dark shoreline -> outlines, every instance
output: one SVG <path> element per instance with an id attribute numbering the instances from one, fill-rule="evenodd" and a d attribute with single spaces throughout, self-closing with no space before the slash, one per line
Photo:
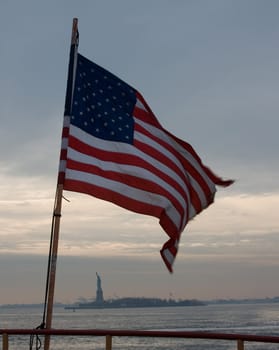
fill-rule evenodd
<path id="1" fill-rule="evenodd" d="M 109 304 L 113 301 L 134 299 L 146 301 L 147 300 L 158 300 L 164 303 L 158 303 L 154 306 L 158 307 L 171 306 L 198 306 L 209 305 L 242 304 L 258 304 L 279 303 L 279 296 L 275 296 L 277 297 L 257 298 L 229 299 L 200 300 L 193 299 L 181 300 L 164 299 L 150 298 L 126 298 L 114 299 L 108 302 L 104 302 L 104 304 Z M 84 303 L 76 303 L 68 304 L 56 302 L 53 307 L 62 307 L 68 309 L 85 309 L 88 307 L 83 307 L 83 305 L 92 305 L 92 302 Z M 23 303 L 18 303 L 16 304 L 4 304 L 0 305 L 0 308 L 9 308 L 24 307 L 28 308 L 33 307 L 44 307 L 43 303 L 29 303 L 31 304 Z M 145 305 L 146 306 L 137 306 L 140 307 L 149 307 Z M 125 307 L 124 305 L 120 307 Z M 97 308 L 96 306 L 92 308 Z"/>

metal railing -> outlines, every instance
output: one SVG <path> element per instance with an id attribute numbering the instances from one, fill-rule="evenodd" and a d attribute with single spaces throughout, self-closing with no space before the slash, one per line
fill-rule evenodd
<path id="1" fill-rule="evenodd" d="M 279 344 L 279 336 L 266 336 L 246 334 L 228 333 L 217 333 L 202 331 L 159 331 L 137 330 L 121 330 L 99 329 L 53 329 L 49 330 L 45 329 L 0 329 L 0 333 L 2 336 L 2 350 L 9 350 L 9 336 L 22 335 L 39 335 L 44 336 L 48 335 L 53 337 L 60 336 L 85 336 L 104 337 L 105 341 L 105 350 L 112 350 L 112 341 L 113 337 L 148 337 L 171 338 L 175 338 L 213 340 L 223 340 L 236 342 L 236 350 L 245 350 L 244 346 L 246 342 L 274 343 Z"/>

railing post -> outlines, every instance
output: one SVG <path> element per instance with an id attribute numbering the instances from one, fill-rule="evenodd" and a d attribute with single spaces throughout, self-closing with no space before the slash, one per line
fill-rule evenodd
<path id="1" fill-rule="evenodd" d="M 239 339 L 237 341 L 237 350 L 244 350 L 244 341 Z"/>
<path id="2" fill-rule="evenodd" d="M 106 350 L 112 350 L 112 336 L 110 335 L 106 335 Z"/>
<path id="3" fill-rule="evenodd" d="M 8 350 L 9 344 L 8 334 L 7 333 L 3 333 L 2 336 L 2 349 L 4 350 Z"/>

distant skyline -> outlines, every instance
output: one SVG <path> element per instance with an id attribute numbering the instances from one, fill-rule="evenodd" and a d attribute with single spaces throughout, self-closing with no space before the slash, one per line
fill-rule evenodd
<path id="1" fill-rule="evenodd" d="M 65 191 L 63 203 L 55 295 L 55 301 L 72 302 L 81 296 L 87 298 L 95 297 L 96 283 L 96 270 L 101 276 L 105 298 L 117 296 L 134 296 L 208 299 L 225 298 L 261 298 L 278 296 L 279 286 L 279 180 L 278 133 L 279 127 L 278 108 L 279 73 L 278 69 L 279 1 L 242 0 L 150 1 L 133 2 L 129 0 L 109 1 L 84 1 L 79 4 L 71 0 L 55 2 L 39 3 L 34 0 L 1 2 L 1 29 L 0 138 L 1 165 L 0 180 L 0 304 L 13 303 L 38 303 L 43 302 L 51 221 L 58 167 L 69 54 L 72 19 L 78 17 L 80 37 L 79 52 L 112 72 L 140 91 L 163 126 L 171 132 L 193 146 L 207 166 L 224 178 L 232 178 L 237 181 L 230 188 L 218 190 L 214 204 L 197 216 L 183 232 L 173 274 L 168 274 L 158 251 L 167 238 L 156 219 L 138 215 L 92 197 Z"/>

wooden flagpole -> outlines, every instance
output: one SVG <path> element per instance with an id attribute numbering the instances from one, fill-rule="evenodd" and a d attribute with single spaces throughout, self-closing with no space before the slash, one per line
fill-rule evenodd
<path id="1" fill-rule="evenodd" d="M 63 185 L 58 185 L 57 187 L 53 217 L 53 234 L 51 250 L 50 264 L 50 268 L 48 278 L 47 312 L 46 317 L 46 326 L 45 324 L 46 329 L 51 329 L 53 311 L 54 297 L 55 282 L 56 270 L 57 254 L 58 250 L 59 233 L 61 214 L 62 203 L 63 189 Z M 50 335 L 45 336 L 44 350 L 48 350 L 50 343 Z"/>
<path id="2" fill-rule="evenodd" d="M 48 274 L 47 279 L 47 310 L 45 328 L 51 330 L 54 299 L 55 280 L 56 274 L 56 267 L 58 247 L 61 214 L 63 193 L 63 182 L 62 184 L 58 182 L 55 199 L 53 216 L 52 235 L 50 251 L 50 262 Z M 74 82 L 74 63 L 76 58 L 78 41 L 78 18 L 73 19 L 72 31 L 71 46 L 67 86 L 65 105 L 65 110 L 64 115 L 70 116 L 72 107 L 73 86 Z M 50 342 L 50 337 L 48 334 L 45 338 L 44 346 L 44 350 L 49 350 Z"/>

